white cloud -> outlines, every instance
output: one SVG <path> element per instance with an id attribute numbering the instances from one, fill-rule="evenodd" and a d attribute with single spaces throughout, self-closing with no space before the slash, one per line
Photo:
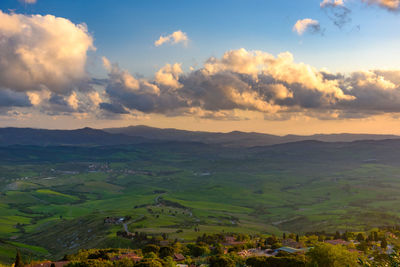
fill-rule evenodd
<path id="1" fill-rule="evenodd" d="M 362 0 L 362 1 L 367 3 L 371 5 L 377 5 L 379 6 L 387 9 L 393 11 L 399 10 L 400 6 L 400 0 Z"/>
<path id="2" fill-rule="evenodd" d="M 171 88 L 176 89 L 181 87 L 182 86 L 179 82 L 179 75 L 183 73 L 183 72 L 181 68 L 181 64 L 176 63 L 172 65 L 168 64 L 167 64 L 162 68 L 155 74 L 155 80 L 158 84 L 171 87 Z"/>
<path id="3" fill-rule="evenodd" d="M 34 4 L 38 1 L 36 0 L 19 0 L 22 2 L 28 4 Z"/>
<path id="4" fill-rule="evenodd" d="M 71 108 L 74 108 L 72 109 L 77 110 L 79 106 L 79 101 L 77 95 L 77 93 L 76 92 L 72 92 L 72 94 L 67 98 L 67 102 Z"/>
<path id="5" fill-rule="evenodd" d="M 17 91 L 24 91 L 41 90 L 46 89 L 55 92 L 67 94 L 76 89 L 86 89 L 88 76 L 85 70 L 87 52 L 94 49 L 92 37 L 88 33 L 86 25 L 82 24 L 77 25 L 66 19 L 48 15 L 44 16 L 38 15 L 7 14 L 0 11 L 0 88 L 7 88 Z"/>
<path id="6" fill-rule="evenodd" d="M 400 0 L 361 0 L 361 1 L 370 5 L 377 5 L 392 11 L 399 10 L 400 6 Z M 330 7 L 344 7 L 345 3 L 346 0 L 323 0 L 320 4 L 321 8 Z"/>
<path id="7" fill-rule="evenodd" d="M 304 18 L 306 19 L 298 20 L 293 27 L 293 31 L 300 35 L 303 35 L 306 31 L 310 30 L 314 33 L 316 33 L 320 32 L 320 23 L 316 20 L 315 20 L 308 18 Z"/>
<path id="8" fill-rule="evenodd" d="M 182 43 L 186 46 L 189 40 L 189 39 L 186 33 L 185 33 L 180 30 L 176 31 L 171 34 L 164 36 L 160 36 L 160 38 L 156 41 L 155 41 L 154 45 L 157 46 L 157 47 L 167 43 L 174 44 Z"/>
<path id="9" fill-rule="evenodd" d="M 324 1 L 320 3 L 320 7 L 323 8 L 329 6 L 344 6 L 344 1 L 342 0 L 322 0 Z"/>
<path id="10" fill-rule="evenodd" d="M 103 100 L 99 92 L 93 91 L 95 92 L 90 92 L 88 95 L 88 96 L 90 100 L 96 108 L 97 107 L 98 107 L 101 102 L 102 104 Z"/>

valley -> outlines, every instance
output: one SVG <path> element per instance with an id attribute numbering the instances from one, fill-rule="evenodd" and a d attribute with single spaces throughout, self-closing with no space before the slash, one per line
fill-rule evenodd
<path id="1" fill-rule="evenodd" d="M 314 141 L 306 141 L 269 146 L 242 148 L 192 142 L 151 142 L 128 145 L 98 146 L 28 146 L 14 145 L 0 148 L 0 183 L 1 187 L 0 202 L 0 259 L 5 262 L 14 256 L 16 246 L 34 257 L 60 258 L 67 253 L 73 253 L 82 248 L 106 248 L 111 247 L 134 248 L 131 241 L 123 237 L 120 232 L 143 233 L 156 237 L 163 234 L 186 243 L 206 233 L 239 233 L 268 235 L 286 232 L 302 233 L 320 231 L 350 230 L 354 231 L 389 225 L 396 225 L 400 217 L 400 198 L 397 193 L 400 189 L 400 141 L 396 140 L 327 143 Z M 128 218 L 122 223 L 106 223 L 105 218 Z"/>

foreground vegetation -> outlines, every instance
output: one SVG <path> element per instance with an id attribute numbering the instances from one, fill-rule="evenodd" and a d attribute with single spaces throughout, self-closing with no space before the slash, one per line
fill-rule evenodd
<path id="1" fill-rule="evenodd" d="M 309 233 L 303 236 L 292 234 L 285 234 L 281 237 L 269 236 L 225 233 L 208 235 L 204 234 L 194 242 L 181 243 L 177 240 L 169 240 L 165 234 L 159 237 L 149 236 L 143 233 L 138 233 L 125 238 L 129 240 L 136 249 L 85 249 L 73 254 L 64 256 L 62 260 L 53 264 L 61 264 L 67 267 L 102 266 L 112 267 L 117 266 L 178 266 L 200 266 L 221 267 L 248 266 L 253 267 L 264 266 L 283 267 L 290 266 L 295 267 L 318 266 L 322 267 L 369 266 L 398 266 L 400 262 L 400 257 L 397 250 L 400 246 L 400 227 L 380 229 L 375 228 L 368 232 L 320 233 Z M 15 266 L 37 266 L 44 261 L 36 261 L 25 262 L 18 253 L 15 262 Z"/>

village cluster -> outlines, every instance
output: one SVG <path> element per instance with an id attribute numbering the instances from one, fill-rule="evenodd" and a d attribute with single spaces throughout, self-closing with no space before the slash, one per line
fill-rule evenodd
<path id="1" fill-rule="evenodd" d="M 133 249 L 95 249 L 81 250 L 75 254 L 66 256 L 59 262 L 33 262 L 27 265 L 19 265 L 16 261 L 15 266 L 43 267 L 114 266 L 145 266 L 154 267 L 169 266 L 188 267 L 201 266 L 220 267 L 248 266 L 252 267 L 265 266 L 376 266 L 397 266 L 400 262 L 397 250 L 400 246 L 400 227 L 378 228 L 365 232 L 309 233 L 301 236 L 291 233 L 285 233 L 280 237 L 272 235 L 268 236 L 256 235 L 252 236 L 244 234 L 204 234 L 198 237 L 195 242 L 181 242 L 177 240 L 169 240 L 167 234 L 153 235 L 137 232 L 132 234 L 128 237 L 132 242 Z M 124 218 L 105 218 L 110 223 L 124 223 Z"/>

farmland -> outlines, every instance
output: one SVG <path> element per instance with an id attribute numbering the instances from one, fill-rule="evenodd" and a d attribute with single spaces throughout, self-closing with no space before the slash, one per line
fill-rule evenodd
<path id="1" fill-rule="evenodd" d="M 124 218 L 128 232 L 143 232 L 152 235 L 168 234 L 169 238 L 189 241 L 204 233 L 236 232 L 241 233 L 280 234 L 284 231 L 302 233 L 309 231 L 362 230 L 376 226 L 395 225 L 400 217 L 400 154 L 400 142 L 395 140 L 342 143 L 328 143 L 308 141 L 264 147 L 238 148 L 191 142 L 162 142 L 120 146 L 75 147 L 71 146 L 9 146 L 0 148 L 0 240 L 0 260 L 7 263 L 15 254 L 15 248 L 20 248 L 23 253 L 38 257 L 60 258 L 67 253 L 72 253 L 81 248 L 100 247 L 131 247 L 133 243 L 115 234 L 124 230 L 123 223 L 104 223 L 105 218 Z"/>

